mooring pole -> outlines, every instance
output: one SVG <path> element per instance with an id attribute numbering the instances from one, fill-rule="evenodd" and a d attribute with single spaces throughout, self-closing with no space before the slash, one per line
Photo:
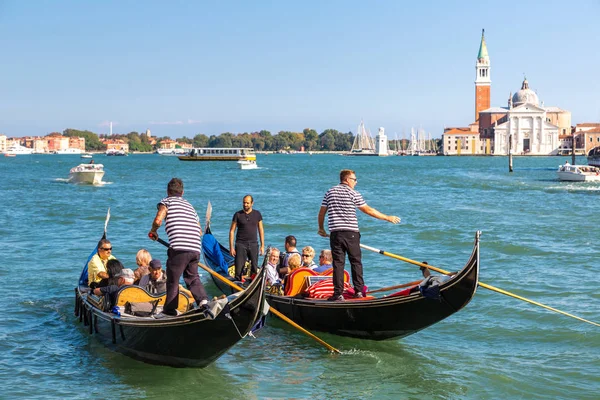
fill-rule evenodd
<path id="1" fill-rule="evenodd" d="M 575 132 L 572 132 L 572 165 L 576 165 L 576 151 L 575 136 Z"/>
<path id="2" fill-rule="evenodd" d="M 511 173 L 513 172 L 513 168 L 512 149 L 512 134 L 510 134 L 509 137 L 509 172 Z"/>

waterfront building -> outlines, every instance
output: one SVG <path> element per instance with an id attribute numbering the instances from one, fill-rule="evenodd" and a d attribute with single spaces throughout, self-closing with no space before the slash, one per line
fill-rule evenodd
<path id="1" fill-rule="evenodd" d="M 383 127 L 380 127 L 377 135 L 375 138 L 375 151 L 376 155 L 381 156 L 389 156 L 388 140 Z"/>
<path id="2" fill-rule="evenodd" d="M 475 96 L 475 121 L 467 127 L 445 129 L 443 140 L 445 155 L 456 155 L 463 154 L 508 155 L 510 150 L 512 154 L 527 155 L 556 155 L 567 142 L 561 140 L 558 135 L 568 135 L 571 130 L 571 112 L 554 106 L 546 107 L 539 101 L 538 94 L 530 88 L 526 78 L 522 81 L 521 89 L 514 94 L 509 95 L 507 107 L 491 107 L 491 63 L 483 30 L 476 63 Z M 512 140 L 512 146 L 508 145 Z"/>
<path id="3" fill-rule="evenodd" d="M 102 142 L 107 147 L 107 151 L 116 151 L 114 152 L 122 151 L 126 153 L 130 152 L 129 151 L 129 145 L 122 140 L 120 139 L 103 139 Z"/>
<path id="4" fill-rule="evenodd" d="M 5 135 L 0 135 L 0 153 L 4 153 L 6 150 L 8 146 L 7 145 L 7 136 Z"/>
<path id="5" fill-rule="evenodd" d="M 596 148 L 600 148 L 600 123 L 582 123 L 575 126 L 573 135 L 576 139 L 576 150 L 581 149 L 585 155 L 589 155 L 592 150 Z"/>

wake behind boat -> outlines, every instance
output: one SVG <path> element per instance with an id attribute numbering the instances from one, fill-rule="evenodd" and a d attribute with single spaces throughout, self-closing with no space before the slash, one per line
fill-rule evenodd
<path id="1" fill-rule="evenodd" d="M 70 170 L 70 174 L 69 181 L 76 183 L 83 183 L 97 185 L 102 183 L 102 179 L 105 173 L 102 164 L 80 164 Z"/>
<path id="2" fill-rule="evenodd" d="M 311 290 L 311 286 L 318 284 L 324 277 L 300 267 L 289 275 L 284 295 L 268 293 L 267 298 L 270 306 L 306 329 L 331 333 L 338 335 L 364 339 L 379 340 L 404 337 L 428 327 L 452 315 L 467 305 L 474 295 L 478 284 L 479 270 L 479 232 L 476 233 L 474 247 L 469 259 L 463 268 L 448 279 L 442 279 L 436 289 L 432 287 L 430 277 L 420 283 L 407 284 L 403 290 L 381 297 L 377 297 L 367 294 L 365 298 L 336 302 L 307 297 Z M 228 268 L 234 260 L 227 249 L 215 240 L 208 226 L 203 239 L 203 253 L 205 261 L 213 270 L 230 279 Z M 231 293 L 230 288 L 215 279 L 215 284 L 225 293 Z M 204 240 L 217 242 L 218 246 L 204 246 Z"/>

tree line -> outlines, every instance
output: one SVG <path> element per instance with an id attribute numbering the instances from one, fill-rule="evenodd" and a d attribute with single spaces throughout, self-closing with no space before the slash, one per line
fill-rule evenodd
<path id="1" fill-rule="evenodd" d="M 281 131 L 274 135 L 265 129 L 258 132 L 233 134 L 229 132 L 208 136 L 204 134 L 197 134 L 192 138 L 184 137 L 177 139 L 178 142 L 191 144 L 195 147 L 221 147 L 226 148 L 251 147 L 258 151 L 301 150 L 303 147 L 305 151 L 350 151 L 355 135 L 351 132 L 343 133 L 331 128 L 319 133 L 312 129 L 307 128 L 300 132 Z M 130 151 L 149 152 L 161 147 L 161 142 L 165 140 L 173 140 L 169 137 L 155 137 L 157 142 L 154 146 L 150 144 L 147 136 L 134 131 L 127 134 L 100 135 L 86 130 L 67 129 L 63 131 L 63 136 L 70 136 L 85 137 L 86 151 L 99 151 L 106 150 L 106 146 L 100 141 L 101 138 L 108 139 L 119 139 L 128 144 Z"/>

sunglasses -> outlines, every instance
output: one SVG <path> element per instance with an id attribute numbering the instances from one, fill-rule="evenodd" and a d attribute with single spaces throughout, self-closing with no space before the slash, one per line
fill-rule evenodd
<path id="1" fill-rule="evenodd" d="M 357 182 L 357 178 L 348 178 L 349 180 L 353 180 L 353 181 Z"/>
<path id="2" fill-rule="evenodd" d="M 101 250 L 106 251 L 112 251 L 112 247 L 108 248 L 100 248 Z"/>
<path id="3" fill-rule="evenodd" d="M 302 254 L 302 257 L 310 257 L 310 255 L 304 254 Z"/>

